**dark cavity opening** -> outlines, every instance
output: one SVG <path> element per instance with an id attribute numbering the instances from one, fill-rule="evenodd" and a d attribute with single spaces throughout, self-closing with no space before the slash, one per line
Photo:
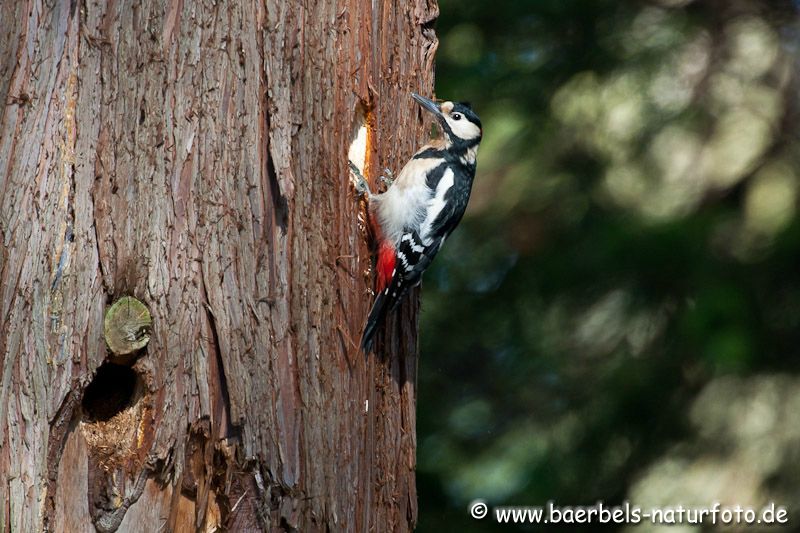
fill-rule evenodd
<path id="1" fill-rule="evenodd" d="M 84 412 L 90 421 L 106 421 L 130 406 L 133 402 L 137 385 L 138 377 L 135 371 L 129 367 L 106 362 L 100 366 L 94 378 L 84 391 L 82 403 Z"/>

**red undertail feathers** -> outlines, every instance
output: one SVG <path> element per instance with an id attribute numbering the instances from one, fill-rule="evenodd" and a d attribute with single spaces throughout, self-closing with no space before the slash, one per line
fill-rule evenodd
<path id="1" fill-rule="evenodd" d="M 395 268 L 396 254 L 394 246 L 387 241 L 383 241 L 379 246 L 378 251 L 378 255 L 376 267 L 377 273 L 377 285 L 376 289 L 378 293 L 383 292 L 389 284 L 393 276 Z"/>

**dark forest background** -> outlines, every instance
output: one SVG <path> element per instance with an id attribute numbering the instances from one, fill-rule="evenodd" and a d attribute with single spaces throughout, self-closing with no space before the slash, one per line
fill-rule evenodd
<path id="1" fill-rule="evenodd" d="M 424 282 L 418 413 L 420 531 L 506 531 L 514 527 L 470 519 L 466 506 L 477 497 L 498 505 L 543 505 L 550 499 L 562 505 L 630 502 L 642 506 L 734 504 L 757 507 L 771 501 L 789 507 L 796 522 L 800 490 L 800 227 L 796 210 L 800 180 L 798 129 L 798 8 L 792 1 L 440 0 L 437 97 L 470 101 L 483 120 L 485 132 L 469 214 L 443 250 Z"/>

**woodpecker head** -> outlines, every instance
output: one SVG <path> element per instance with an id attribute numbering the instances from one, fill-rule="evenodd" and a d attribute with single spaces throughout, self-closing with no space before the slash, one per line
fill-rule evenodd
<path id="1" fill-rule="evenodd" d="M 411 97 L 426 110 L 430 112 L 435 116 L 443 131 L 447 142 L 452 146 L 468 148 L 476 146 L 480 143 L 482 132 L 481 123 L 479 118 L 467 103 L 447 101 L 438 103 L 412 92 Z"/>

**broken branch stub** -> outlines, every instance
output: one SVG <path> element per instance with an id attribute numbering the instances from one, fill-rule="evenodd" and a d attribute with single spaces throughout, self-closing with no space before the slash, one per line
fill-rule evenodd
<path id="1" fill-rule="evenodd" d="M 107 345 L 114 355 L 121 356 L 131 354 L 145 347 L 149 341 L 152 321 L 149 311 L 143 303 L 133 297 L 125 296 L 116 301 L 106 312 L 104 323 L 104 334 Z"/>

